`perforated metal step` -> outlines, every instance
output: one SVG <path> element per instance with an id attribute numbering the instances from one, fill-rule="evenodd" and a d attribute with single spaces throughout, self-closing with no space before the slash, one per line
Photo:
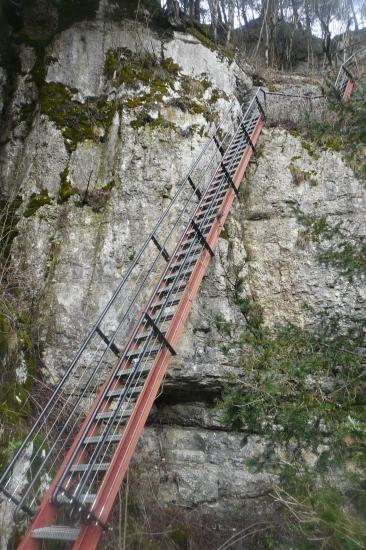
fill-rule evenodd
<path id="1" fill-rule="evenodd" d="M 67 526 L 51 526 L 32 530 L 32 538 L 36 539 L 51 540 L 72 541 L 76 540 L 80 532 L 80 528 L 74 528 Z"/>

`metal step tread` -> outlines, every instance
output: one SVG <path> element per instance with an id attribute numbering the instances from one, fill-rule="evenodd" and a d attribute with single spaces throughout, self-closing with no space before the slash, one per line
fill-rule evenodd
<path id="1" fill-rule="evenodd" d="M 211 191 L 206 195 L 204 196 L 204 200 L 202 204 L 207 204 L 207 202 L 210 203 L 213 197 L 214 196 L 219 197 L 223 197 L 227 191 L 226 189 L 222 189 L 216 193 L 216 190 Z"/>
<path id="2" fill-rule="evenodd" d="M 127 387 L 116 388 L 112 390 L 111 390 L 107 393 L 107 397 L 118 397 L 125 393 L 128 395 L 139 393 L 142 390 L 143 386 L 134 386 L 136 387 L 125 388 Z"/>
<path id="3" fill-rule="evenodd" d="M 199 249 L 201 252 L 202 246 L 199 242 L 197 242 L 197 246 L 193 246 L 189 253 L 187 249 L 180 250 L 174 254 L 174 258 L 179 258 L 182 256 L 187 256 L 188 253 L 187 261 L 191 256 L 191 255 L 198 251 Z M 202 227 L 198 226 L 202 232 L 205 228 L 204 224 Z M 197 233 L 193 228 L 193 233 L 197 234 Z M 212 222 L 210 222 L 210 225 L 212 225 Z"/>
<path id="4" fill-rule="evenodd" d="M 201 232 L 204 233 L 209 227 L 210 229 L 214 221 L 212 221 L 202 224 L 197 224 Z M 197 235 L 197 233 L 195 229 L 191 229 L 187 234 L 188 238 L 189 237 L 192 235 Z"/>
<path id="5" fill-rule="evenodd" d="M 219 194 L 218 196 L 214 197 L 210 197 L 210 200 L 206 201 L 205 202 L 201 204 L 201 210 L 199 211 L 205 211 L 214 205 L 218 204 L 218 203 L 222 202 L 223 198 L 227 191 L 227 189 L 225 189 L 225 193 Z"/>
<path id="6" fill-rule="evenodd" d="M 148 348 L 144 350 L 143 346 L 140 348 L 132 350 L 125 355 L 125 359 L 129 359 L 141 356 L 143 355 L 144 357 L 148 355 L 151 355 L 160 351 L 160 343 L 157 347 L 149 348 Z"/>
<path id="7" fill-rule="evenodd" d="M 115 412 L 116 411 L 112 410 L 111 411 L 107 411 L 100 413 L 99 412 L 96 416 L 96 420 L 103 420 L 111 418 L 115 413 Z M 128 418 L 132 413 L 133 409 L 132 408 L 130 409 L 126 409 L 118 412 L 115 417 L 117 419 L 124 418 Z"/>
<path id="8" fill-rule="evenodd" d="M 103 434 L 98 434 L 100 435 L 86 437 L 84 441 L 84 444 L 97 444 L 102 440 L 103 436 Z M 115 443 L 119 442 L 122 436 L 122 434 L 114 434 L 112 435 L 108 435 L 105 440 L 106 443 Z"/>
<path id="9" fill-rule="evenodd" d="M 180 290 L 186 287 L 187 285 L 186 281 L 181 280 L 177 279 L 179 280 L 174 281 L 170 284 L 157 290 L 156 295 L 161 295 L 165 294 L 169 292 L 173 289 L 173 292 Z M 186 240 L 185 242 L 182 244 L 186 244 Z"/>
<path id="10" fill-rule="evenodd" d="M 75 541 L 79 535 L 81 529 L 67 526 L 49 526 L 47 527 L 39 528 L 32 530 L 32 538 L 37 539 L 61 540 L 67 541 Z"/>
<path id="11" fill-rule="evenodd" d="M 90 504 L 94 503 L 96 496 L 96 494 L 88 494 L 86 495 L 79 495 L 77 499 L 77 502 L 81 504 Z M 71 498 L 65 495 L 60 494 L 57 498 L 58 505 L 59 504 L 70 504 L 71 502 Z"/>
<path id="12" fill-rule="evenodd" d="M 131 367 L 123 369 L 120 369 L 117 373 L 117 377 L 128 377 L 130 374 L 137 373 L 135 374 L 140 373 L 144 374 L 149 372 L 150 371 L 150 367 L 145 367 L 147 366 L 144 367 L 139 369 L 136 367 Z"/>
<path id="13" fill-rule="evenodd" d="M 109 463 L 97 463 L 93 465 L 87 464 L 77 464 L 73 465 L 70 467 L 70 471 L 75 472 L 83 472 L 88 470 L 99 471 L 105 471 L 109 468 Z"/>
<path id="14" fill-rule="evenodd" d="M 153 302 L 151 305 L 152 308 L 159 308 L 174 305 L 178 303 L 180 301 L 181 297 L 180 295 L 175 295 L 177 296 L 172 296 L 168 298 L 165 298 L 156 302 Z M 177 289 L 177 292 L 182 292 L 180 291 L 184 289 Z"/>
<path id="15" fill-rule="evenodd" d="M 179 279 L 182 279 L 190 276 L 192 272 L 192 269 L 185 269 L 180 272 L 178 276 L 178 274 L 177 270 L 165 276 L 163 279 L 164 282 L 169 282 L 172 280 L 176 279 L 177 275 L 178 277 L 179 275 Z M 182 241 L 185 243 L 188 241 Z"/>
<path id="16" fill-rule="evenodd" d="M 187 257 L 183 258 L 180 260 L 171 264 L 171 267 L 173 268 L 179 267 L 183 264 L 184 264 L 188 265 L 196 263 L 201 254 L 201 250 L 200 249 L 200 253 Z M 182 255 L 178 253 L 178 255 L 175 255 L 174 258 L 177 258 L 179 254 L 180 257 Z"/>

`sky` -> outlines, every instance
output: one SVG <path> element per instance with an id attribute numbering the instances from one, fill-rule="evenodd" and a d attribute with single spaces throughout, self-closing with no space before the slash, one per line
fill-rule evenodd
<path id="1" fill-rule="evenodd" d="M 334 17 L 331 22 L 330 27 L 332 37 L 333 37 L 346 31 L 346 22 L 342 21 L 337 21 Z M 359 29 L 366 27 L 366 20 L 362 18 L 359 7 L 356 7 L 356 14 L 358 19 Z M 201 6 L 206 10 L 207 10 L 207 14 L 205 23 L 209 23 L 210 20 L 209 15 L 208 2 L 204 0 L 201 2 Z M 319 23 L 315 23 L 313 26 L 313 33 L 317 36 L 321 37 L 321 29 Z M 239 18 L 236 12 L 235 28 L 239 27 L 244 24 L 242 18 Z M 259 12 L 252 12 L 248 10 L 247 16 L 249 20 L 257 17 Z M 164 7 L 166 4 L 166 0 L 161 0 L 161 5 Z M 354 30 L 353 24 L 350 30 Z M 361 1 L 366 2 L 366 0 Z M 301 10 L 298 11 L 301 13 Z"/>

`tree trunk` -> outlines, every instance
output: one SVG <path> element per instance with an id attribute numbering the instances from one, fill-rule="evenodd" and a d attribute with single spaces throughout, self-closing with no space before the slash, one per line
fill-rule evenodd
<path id="1" fill-rule="evenodd" d="M 221 7 L 221 11 L 224 24 L 227 25 L 228 23 L 228 21 L 226 13 L 226 9 L 225 0 L 220 0 Z"/>
<path id="2" fill-rule="evenodd" d="M 227 43 L 231 41 L 233 33 L 234 27 L 234 23 L 235 7 L 234 0 L 228 0 L 228 22 Z"/>
<path id="3" fill-rule="evenodd" d="M 215 43 L 217 40 L 217 36 L 218 16 L 218 0 L 209 0 L 209 5 L 211 17 L 211 26 L 213 33 Z"/>
<path id="4" fill-rule="evenodd" d="M 331 34 L 329 29 L 330 15 L 330 10 L 328 14 L 327 21 L 324 20 L 324 18 L 320 12 L 318 0 L 316 0 L 315 5 L 315 13 L 318 18 L 321 25 L 322 32 L 323 46 L 323 50 L 326 57 L 330 66 L 332 65 L 331 48 Z"/>
<path id="5" fill-rule="evenodd" d="M 310 11 L 309 0 L 305 0 L 305 11 L 306 23 L 307 45 L 307 46 L 308 67 L 310 67 L 310 62 L 312 55 L 312 39 L 311 26 Z"/>
<path id="6" fill-rule="evenodd" d="M 292 2 L 293 20 L 294 25 L 297 27 L 297 24 L 299 20 L 298 12 L 297 7 L 296 0 L 292 0 Z"/>
<path id="7" fill-rule="evenodd" d="M 348 0 L 349 2 L 349 6 L 351 10 L 353 18 L 355 29 L 357 31 L 359 30 L 358 23 L 354 6 L 354 4 L 353 0 Z"/>
<path id="8" fill-rule="evenodd" d="M 181 25 L 180 14 L 180 10 L 178 0 L 167 0 L 167 13 L 169 22 L 173 27 L 177 27 Z"/>
<path id="9" fill-rule="evenodd" d="M 245 26 L 248 26 L 248 20 L 246 12 L 246 9 L 245 0 L 238 0 L 237 5 L 238 13 L 240 13 L 241 12 Z"/>
<path id="10" fill-rule="evenodd" d="M 200 22 L 200 0 L 194 0 L 194 17 L 195 21 Z"/>

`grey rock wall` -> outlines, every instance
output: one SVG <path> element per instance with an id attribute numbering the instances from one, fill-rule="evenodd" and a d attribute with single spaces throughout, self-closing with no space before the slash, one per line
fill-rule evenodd
<path id="1" fill-rule="evenodd" d="M 177 353 L 168 371 L 163 386 L 164 392 L 139 445 L 135 460 L 157 484 L 163 502 L 202 508 L 224 514 L 243 512 L 254 515 L 269 506 L 267 495 L 273 481 L 270 475 L 250 472 L 246 459 L 265 456 L 266 443 L 253 436 L 242 446 L 242 435 L 226 431 L 213 404 L 229 378 L 241 376 L 237 369 L 237 349 L 222 353 L 223 336 L 214 319 L 224 319 L 239 333 L 244 321 L 233 295 L 234 277 L 244 277 L 243 295 L 250 295 L 263 309 L 267 324 L 289 321 L 303 325 L 315 323 L 319 311 L 358 317 L 366 299 L 363 280 L 350 281 L 334 268 L 318 263 L 318 243 L 305 233 L 301 215 L 325 219 L 332 229 L 339 224 L 351 241 L 364 235 L 365 190 L 337 152 L 325 151 L 312 156 L 297 139 L 285 130 L 267 129 L 260 139 L 258 165 L 252 165 L 244 180 L 240 201 L 235 203 L 217 252 L 205 278 Z M 28 303 L 40 303 L 38 321 L 43 360 L 56 379 L 65 366 L 179 183 L 204 141 L 211 127 L 201 114 L 190 114 L 173 107 L 161 111 L 177 128 L 131 128 L 131 115 L 125 111 L 116 113 L 103 141 L 80 141 L 70 154 L 60 130 L 46 115 L 37 113 L 29 130 L 16 118 L 20 107 L 34 101 L 36 92 L 30 73 L 35 58 L 28 47 L 22 54 L 22 71 L 12 105 L 16 124 L 7 129 L 9 139 L 0 152 L 3 189 L 9 193 L 16 191 L 23 198 L 18 226 L 19 235 L 13 242 L 13 270 L 24 278 L 23 299 Z M 73 89 L 74 97 L 81 101 L 104 94 L 111 100 L 123 91 L 106 80 L 104 72 L 105 57 L 109 48 L 126 47 L 136 52 L 146 49 L 160 57 L 162 51 L 180 65 L 186 75 L 200 77 L 203 72 L 214 85 L 230 97 L 251 88 L 251 81 L 235 63 L 230 65 L 190 36 L 175 33 L 173 40 L 165 42 L 136 22 L 106 23 L 101 14 L 94 23 L 80 23 L 58 35 L 48 48 L 47 82 L 58 82 Z M 90 207 L 79 208 L 73 198 L 60 205 L 57 200 L 61 182 L 60 175 L 67 167 L 69 183 L 84 192 L 90 175 L 92 188 L 99 189 L 112 180 L 116 182 L 103 209 L 96 212 Z M 52 202 L 27 218 L 23 214 L 30 197 L 45 188 Z M 217 103 L 218 114 L 224 113 L 228 103 L 224 98 Z M 194 124 L 203 128 L 204 132 L 187 131 Z M 296 170 L 306 176 L 295 179 Z M 335 246 L 331 237 L 324 245 Z"/>
<path id="2" fill-rule="evenodd" d="M 335 267 L 319 263 L 319 243 L 310 239 L 302 221 L 302 214 L 313 220 L 327 220 L 327 237 L 320 235 L 321 247 L 338 249 L 339 240 L 356 243 L 365 238 L 364 212 L 366 199 L 365 188 L 335 151 L 315 151 L 312 157 L 298 139 L 282 129 L 265 129 L 260 139 L 261 154 L 257 166 L 252 164 L 244 179 L 241 200 L 236 202 L 227 225 L 227 237 L 219 240 L 219 250 L 205 278 L 178 351 L 166 375 L 163 394 L 152 424 L 144 435 L 137 460 L 145 460 L 152 465 L 150 477 L 154 479 L 163 500 L 225 513 L 235 512 L 248 518 L 271 511 L 271 501 L 265 496 L 275 479 L 248 471 L 247 461 L 251 452 L 254 458 L 266 459 L 265 441 L 253 437 L 241 448 L 241 434 L 227 434 L 213 403 L 226 385 L 241 377 L 236 348 L 224 354 L 221 347 L 227 340 L 214 321 L 217 316 L 231 324 L 232 338 L 246 324 L 233 297 L 233 272 L 245 278 L 244 295 L 250 296 L 263 310 L 265 321 L 269 326 L 289 322 L 308 327 L 316 323 L 323 314 L 346 319 L 362 319 L 366 304 L 365 276 L 357 276 L 352 280 L 344 276 Z M 225 457 L 222 462 L 213 460 L 209 450 L 202 452 L 202 436 L 207 445 L 221 448 Z M 291 170 L 294 164 L 315 180 L 295 181 Z M 183 445 L 190 458 L 184 461 Z M 343 228 L 341 238 L 335 228 Z M 167 479 L 161 474 L 162 464 Z M 197 496 L 196 485 L 202 488 Z"/>

